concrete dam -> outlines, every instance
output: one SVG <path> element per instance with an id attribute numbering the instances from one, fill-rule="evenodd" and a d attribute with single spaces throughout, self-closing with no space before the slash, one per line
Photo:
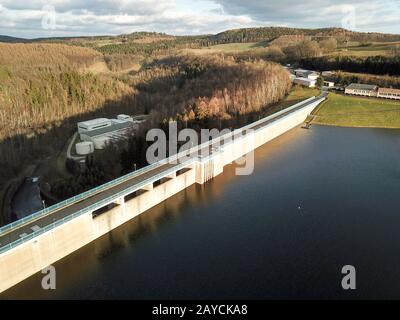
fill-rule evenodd
<path id="1" fill-rule="evenodd" d="M 259 147 L 304 122 L 309 114 L 325 99 L 326 93 L 318 97 L 313 97 L 225 135 L 189 149 L 100 186 L 0 228 L 0 292 L 4 291 L 91 242 L 190 186 L 196 183 L 203 184 L 223 172 L 225 166 L 242 157 Z"/>

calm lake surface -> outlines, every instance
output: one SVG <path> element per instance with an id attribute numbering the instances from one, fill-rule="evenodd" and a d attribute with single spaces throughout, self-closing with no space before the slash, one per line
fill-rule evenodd
<path id="1" fill-rule="evenodd" d="M 0 295 L 0 299 L 9 298 L 92 299 L 103 298 L 166 299 L 212 298 L 275 299 L 339 298 L 344 299 L 373 298 L 400 298 L 400 130 L 339 128 L 312 126 L 311 130 L 295 129 L 257 150 L 255 172 L 249 176 L 235 176 L 234 166 L 227 167 L 224 174 L 203 186 L 193 186 L 55 264 L 57 272 L 57 289 L 52 291 L 41 290 L 42 273 L 37 274 Z M 341 270 L 344 265 L 354 265 L 357 272 L 357 290 L 349 292 L 341 289 Z"/>

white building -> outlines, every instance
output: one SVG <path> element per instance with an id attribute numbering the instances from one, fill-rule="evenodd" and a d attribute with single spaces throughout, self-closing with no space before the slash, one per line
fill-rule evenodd
<path id="1" fill-rule="evenodd" d="M 335 83 L 331 81 L 324 81 L 324 86 L 329 87 L 334 87 L 335 85 Z"/>
<path id="2" fill-rule="evenodd" d="M 307 73 L 306 76 L 309 79 L 313 80 L 317 80 L 320 76 L 320 74 L 316 72 L 309 72 L 311 73 Z"/>
<path id="3" fill-rule="evenodd" d="M 79 122 L 78 125 L 78 131 L 79 133 L 91 131 L 102 128 L 111 126 L 111 120 L 106 118 L 97 118 L 99 119 L 87 120 L 89 121 Z"/>
<path id="4" fill-rule="evenodd" d="M 114 140 L 118 140 L 126 136 L 127 133 L 132 130 L 137 129 L 138 123 L 133 121 L 132 117 L 125 115 L 118 115 L 117 119 L 113 119 L 101 118 L 91 120 L 78 123 L 78 131 L 81 141 L 85 142 L 89 142 L 93 143 L 95 149 L 103 149 L 106 145 Z"/>
<path id="5" fill-rule="evenodd" d="M 76 152 L 79 156 L 84 156 L 93 153 L 95 149 L 94 144 L 93 142 L 85 141 L 77 143 L 76 144 L 75 146 Z"/>
<path id="6" fill-rule="evenodd" d="M 345 94 L 351 95 L 368 96 L 372 97 L 376 97 L 378 93 L 378 86 L 374 85 L 364 84 L 353 83 L 351 84 L 345 88 Z"/>
<path id="7" fill-rule="evenodd" d="M 297 69 L 293 71 L 295 72 L 296 77 L 301 78 L 307 78 L 312 80 L 316 80 L 320 77 L 319 73 L 314 71 L 303 69 Z"/>
<path id="8" fill-rule="evenodd" d="M 378 91 L 378 97 L 381 98 L 391 99 L 400 100 L 400 91 L 399 89 L 383 88 L 379 88 Z"/>
<path id="9" fill-rule="evenodd" d="M 313 88 L 316 86 L 316 80 L 311 79 L 307 78 L 299 77 L 301 78 L 297 78 L 292 81 L 296 84 L 297 84 L 308 87 Z"/>

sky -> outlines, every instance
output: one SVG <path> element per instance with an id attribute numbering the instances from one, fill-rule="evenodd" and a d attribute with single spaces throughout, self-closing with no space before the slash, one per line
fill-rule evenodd
<path id="1" fill-rule="evenodd" d="M 356 31 L 400 33 L 400 0 L 271 0 L 28 0 L 0 0 L 0 34 L 25 38 L 94 35 L 112 35 L 123 34 L 139 31 L 152 31 L 178 35 L 212 34 L 235 28 L 269 26 L 281 26 L 310 28 L 329 27 L 342 27 Z"/>

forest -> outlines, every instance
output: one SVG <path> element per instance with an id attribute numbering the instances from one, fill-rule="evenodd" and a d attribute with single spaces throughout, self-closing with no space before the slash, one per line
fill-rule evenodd
<path id="1" fill-rule="evenodd" d="M 394 88 L 400 89 L 400 77 L 389 76 L 385 75 L 376 75 L 360 73 L 351 73 L 339 71 L 340 72 L 336 72 L 334 76 L 326 80 L 331 80 L 340 85 L 346 86 L 352 83 L 358 83 L 371 84 L 379 86 L 379 87 Z"/>
<path id="2" fill-rule="evenodd" d="M 118 114 L 151 114 L 150 127 L 159 127 L 171 120 L 177 120 L 181 126 L 197 128 L 211 126 L 233 126 L 237 117 L 259 112 L 284 98 L 291 86 L 288 74 L 279 64 L 260 60 L 246 61 L 223 55 L 198 56 L 176 55 L 149 59 L 144 56 L 117 54 L 102 54 L 92 48 L 58 44 L 36 43 L 32 44 L 0 44 L 0 126 L 0 186 L 4 187 L 7 182 L 30 173 L 24 173 L 30 166 L 38 164 L 44 159 L 54 158 L 62 151 L 68 139 L 74 132 L 78 121 L 99 117 L 114 117 Z M 69 180 L 50 173 L 53 190 L 58 198 L 64 198 L 114 178 L 132 169 L 132 164 L 145 165 L 140 158 L 146 147 L 139 136 L 110 153 L 117 157 L 111 173 L 102 163 L 108 157 L 99 155 L 88 161 L 87 170 L 75 170 L 75 175 Z M 137 72 L 118 72 L 134 65 L 140 65 Z M 92 66 L 102 65 L 101 73 Z"/>
<path id="3" fill-rule="evenodd" d="M 281 67 L 274 63 L 261 61 L 255 62 L 237 62 L 232 58 L 226 58 L 222 56 L 198 57 L 184 56 L 174 56 L 157 61 L 147 67 L 139 77 L 145 81 L 131 84 L 137 89 L 134 100 L 133 109 L 147 110 L 151 115 L 152 123 L 147 125 L 151 127 L 160 127 L 166 130 L 168 122 L 172 120 L 177 121 L 180 128 L 218 128 L 233 127 L 237 125 L 235 120 L 242 116 L 259 112 L 284 98 L 290 90 L 291 84 L 287 72 Z M 146 165 L 145 153 L 148 146 L 145 140 L 145 129 L 125 141 L 108 146 L 105 150 L 87 159 L 87 166 L 85 170 L 76 170 L 75 175 L 66 181 L 60 180 L 52 186 L 54 194 L 59 198 L 65 198 L 84 191 L 102 183 L 106 182 L 132 170 L 134 163 L 138 167 Z M 109 163 L 115 164 L 110 168 Z"/>
<path id="4" fill-rule="evenodd" d="M 343 41 L 400 41 L 400 36 L 398 35 L 375 33 L 369 33 L 355 32 L 339 28 L 330 28 L 308 29 L 281 27 L 263 27 L 259 28 L 245 28 L 233 30 L 229 30 L 210 37 L 214 44 L 238 42 L 249 42 L 270 41 L 281 36 L 294 35 L 312 36 L 316 39 L 321 38 L 333 37 Z"/>
<path id="5" fill-rule="evenodd" d="M 339 70 L 358 73 L 366 73 L 380 75 L 400 76 L 400 55 L 395 56 L 377 56 L 363 57 L 343 56 L 330 57 L 332 56 L 314 57 L 301 59 L 301 65 L 305 68 L 322 71 L 325 70 Z"/>

